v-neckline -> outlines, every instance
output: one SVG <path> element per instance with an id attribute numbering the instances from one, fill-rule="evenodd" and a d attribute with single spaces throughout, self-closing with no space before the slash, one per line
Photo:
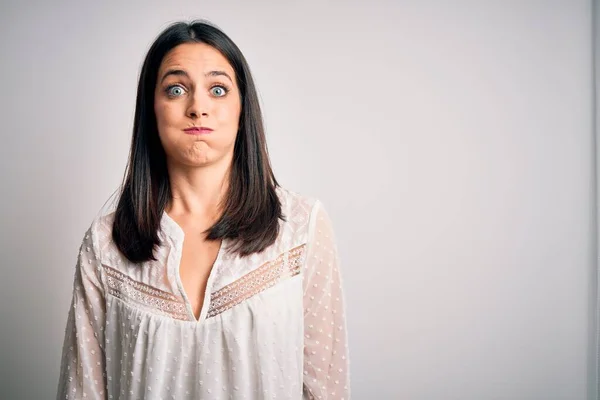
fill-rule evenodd
<path id="1" fill-rule="evenodd" d="M 180 271 L 183 247 L 183 243 L 185 238 L 185 234 L 183 228 L 165 211 L 163 211 L 164 220 L 170 225 L 168 234 L 175 234 L 177 240 L 173 241 L 176 251 L 176 257 L 167 259 L 167 269 L 171 268 L 174 277 L 180 294 L 183 299 L 191 321 L 199 324 L 205 320 L 210 307 L 210 300 L 212 292 L 212 286 L 218 269 L 221 263 L 222 255 L 224 251 L 226 238 L 222 238 L 217 255 L 213 264 L 210 269 L 199 317 L 197 319 L 188 296 L 183 286 L 181 279 Z"/>

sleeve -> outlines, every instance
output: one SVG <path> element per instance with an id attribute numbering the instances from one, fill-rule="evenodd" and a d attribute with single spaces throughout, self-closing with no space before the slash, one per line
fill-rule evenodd
<path id="1" fill-rule="evenodd" d="M 104 349 L 103 345 L 104 341 L 105 305 L 103 287 L 100 276 L 101 264 L 93 224 L 85 234 L 80 247 L 75 269 L 71 305 L 68 314 L 63 346 L 57 395 L 57 399 L 106 399 L 106 382 Z"/>
<path id="2" fill-rule="evenodd" d="M 344 298 L 338 253 L 330 218 L 318 200 L 312 209 L 309 225 L 309 235 L 303 275 L 304 331 L 304 399 L 338 400 L 350 398 L 349 352 L 347 338 Z"/>

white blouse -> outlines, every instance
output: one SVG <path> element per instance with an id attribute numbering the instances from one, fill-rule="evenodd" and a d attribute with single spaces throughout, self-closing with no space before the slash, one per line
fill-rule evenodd
<path id="1" fill-rule="evenodd" d="M 158 260 L 133 265 L 119 252 L 111 238 L 114 212 L 95 218 L 83 239 L 76 266 L 72 300 L 66 327 L 57 399 L 348 399 L 350 395 L 349 366 L 344 300 L 338 255 L 331 222 L 320 201 L 299 195 L 283 188 L 277 188 L 287 222 L 280 221 L 280 232 L 275 243 L 259 254 L 242 257 L 227 251 L 228 240 L 224 239 L 208 279 L 205 297 L 200 316 L 196 319 L 179 277 L 184 231 L 166 212 L 162 214 L 159 236 L 163 243 L 155 253 Z"/>

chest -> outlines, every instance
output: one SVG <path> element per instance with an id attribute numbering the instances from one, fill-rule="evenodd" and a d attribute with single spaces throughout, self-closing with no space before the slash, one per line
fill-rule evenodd
<path id="1" fill-rule="evenodd" d="M 202 238 L 202 235 L 188 233 L 183 243 L 182 252 L 179 267 L 180 280 L 185 291 L 195 316 L 197 320 L 201 312 L 205 296 L 208 278 L 218 255 L 221 243 L 220 241 L 207 241 Z"/>

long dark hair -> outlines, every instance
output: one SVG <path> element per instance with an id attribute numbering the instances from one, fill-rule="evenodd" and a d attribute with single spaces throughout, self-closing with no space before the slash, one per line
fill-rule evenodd
<path id="1" fill-rule="evenodd" d="M 154 93 L 159 68 L 164 56 L 173 48 L 183 43 L 204 43 L 220 51 L 234 69 L 241 98 L 241 111 L 238 131 L 235 143 L 228 190 L 224 197 L 221 217 L 207 232 L 207 240 L 233 239 L 233 250 L 243 257 L 261 251 L 276 241 L 279 230 L 279 219 L 284 220 L 280 201 L 276 191 L 278 184 L 273 173 L 269 160 L 260 105 L 249 67 L 241 51 L 226 34 L 209 22 L 197 21 L 173 23 L 160 33 L 148 51 L 139 77 L 132 139 L 128 162 L 115 213 L 112 236 L 116 245 L 126 258 L 133 262 L 155 260 L 154 247 L 161 244 L 158 232 L 162 215 L 172 195 L 167 170 L 166 155 L 159 139 L 156 118 L 154 111 Z"/>

